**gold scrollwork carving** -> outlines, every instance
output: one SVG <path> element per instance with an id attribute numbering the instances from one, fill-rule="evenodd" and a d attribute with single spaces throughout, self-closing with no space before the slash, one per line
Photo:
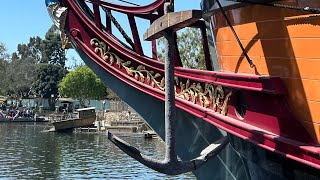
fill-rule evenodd
<path id="1" fill-rule="evenodd" d="M 229 91 L 227 95 L 225 95 L 225 91 L 223 90 L 222 86 L 213 86 L 215 85 L 209 83 L 205 83 L 205 87 L 203 88 L 200 83 L 194 83 L 190 84 L 190 80 L 188 79 L 185 84 L 179 81 L 179 80 L 176 76 L 175 80 L 177 85 L 181 86 L 180 87 L 180 91 L 178 94 L 176 91 L 176 96 L 194 103 L 197 103 L 197 99 L 199 101 L 200 105 L 206 108 L 210 107 L 210 105 L 212 105 L 212 109 L 213 111 L 221 113 L 222 115 L 226 115 L 227 113 L 228 107 L 228 103 L 232 94 L 232 91 Z"/>
<path id="2" fill-rule="evenodd" d="M 92 38 L 90 42 L 91 45 L 94 49 L 96 53 L 100 53 L 101 57 L 106 61 L 109 60 L 109 64 L 113 65 L 115 61 L 116 63 L 120 69 L 124 68 L 128 74 L 129 75 L 133 77 L 137 80 L 141 82 L 145 82 L 153 87 L 156 87 L 164 91 L 165 84 L 164 83 L 165 81 L 163 76 L 160 81 L 156 80 L 162 75 L 158 73 L 154 73 L 153 71 L 148 71 L 145 66 L 141 65 L 135 68 L 131 66 L 131 61 L 125 61 L 120 58 L 115 53 L 111 52 L 110 51 L 110 47 L 106 45 L 107 44 L 95 38 Z"/>
<path id="3" fill-rule="evenodd" d="M 213 111 L 218 112 L 223 115 L 226 115 L 228 110 L 228 103 L 231 96 L 233 91 L 229 91 L 226 96 L 224 89 L 220 86 L 214 86 L 213 84 L 207 83 L 204 84 L 204 89 L 200 83 L 191 83 L 189 79 L 184 83 L 180 81 L 178 77 L 175 77 L 175 88 L 176 96 L 191 102 L 195 103 L 199 102 L 202 107 L 209 108 L 211 105 Z M 95 49 L 95 53 L 100 54 L 101 58 L 107 62 L 108 60 L 110 65 L 114 65 L 115 61 L 119 68 L 124 68 L 128 74 L 134 78 L 138 81 L 149 84 L 150 86 L 155 87 L 163 91 L 165 90 L 165 82 L 164 77 L 161 77 L 161 74 L 151 71 L 147 70 L 145 66 L 140 65 L 136 68 L 132 66 L 131 61 L 125 61 L 123 60 L 113 52 L 110 52 L 110 47 L 106 45 L 106 43 L 102 42 L 95 38 L 90 41 L 91 46 Z M 179 93 L 177 91 L 177 86 L 181 87 Z M 160 81 L 156 80 L 161 78 Z"/>

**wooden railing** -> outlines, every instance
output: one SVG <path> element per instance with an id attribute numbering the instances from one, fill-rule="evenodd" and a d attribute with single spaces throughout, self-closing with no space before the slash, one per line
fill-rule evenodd
<path id="1" fill-rule="evenodd" d="M 141 33 L 145 33 L 137 26 L 136 17 L 147 21 L 150 25 L 157 19 L 163 16 L 163 4 L 166 0 L 157 0 L 152 3 L 148 5 L 142 6 L 125 6 L 103 1 L 91 0 L 76 0 L 77 3 L 84 12 L 94 23 L 97 28 L 108 36 L 112 37 L 115 41 L 120 43 L 126 48 L 132 50 L 136 53 L 141 56 L 147 56 L 148 53 L 144 52 L 140 36 Z M 194 28 L 199 28 L 202 36 L 202 44 L 206 67 L 207 70 L 212 70 L 211 60 L 208 43 L 205 23 L 202 19 L 192 24 L 187 26 Z M 177 42 L 177 35 L 175 34 L 174 44 L 175 48 L 175 67 L 183 67 L 182 62 L 179 54 L 179 50 Z M 151 51 L 151 55 L 153 60 L 158 60 L 157 53 L 157 40 L 152 38 L 151 43 L 152 44 Z M 131 33 L 131 38 L 126 32 L 121 24 L 125 23 L 129 24 Z M 119 22 L 116 17 L 120 16 L 128 18 L 126 22 L 123 21 Z M 122 37 L 117 37 L 114 33 L 113 26 L 119 31 Z M 88 3 L 92 4 L 92 8 L 88 7 Z M 126 41 L 121 41 L 120 39 L 124 39 Z M 105 21 L 103 24 L 102 20 Z M 113 14 L 117 13 L 117 15 Z"/>
<path id="2" fill-rule="evenodd" d="M 51 122 L 58 122 L 69 119 L 73 119 L 80 118 L 75 114 L 70 113 L 66 114 L 52 114 L 48 116 L 48 121 Z"/>

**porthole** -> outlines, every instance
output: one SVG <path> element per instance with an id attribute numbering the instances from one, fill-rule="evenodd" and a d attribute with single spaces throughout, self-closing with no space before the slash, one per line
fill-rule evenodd
<path id="1" fill-rule="evenodd" d="M 236 101 L 236 105 L 235 105 L 237 116 L 238 114 L 239 118 L 243 119 L 245 116 L 247 109 L 246 98 L 244 94 L 240 91 L 237 92 Z"/>

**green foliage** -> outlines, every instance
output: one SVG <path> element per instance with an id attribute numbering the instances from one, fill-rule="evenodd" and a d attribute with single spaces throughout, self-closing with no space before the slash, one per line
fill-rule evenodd
<path id="1" fill-rule="evenodd" d="M 54 108 L 55 103 L 58 97 L 58 84 L 63 78 L 67 73 L 67 70 L 58 65 L 46 64 L 39 64 L 38 68 L 37 68 L 33 84 L 32 85 L 32 89 L 33 93 L 39 97 L 49 98 L 49 104 L 51 108 Z"/>
<path id="2" fill-rule="evenodd" d="M 55 96 L 53 97 L 58 97 L 58 84 L 63 78 L 67 73 L 67 70 L 66 70 L 60 66 L 56 65 L 48 64 L 39 64 L 39 65 L 36 71 L 32 89 L 35 94 L 36 95 L 41 97 L 48 98 L 52 97 L 53 94 Z"/>
<path id="3" fill-rule="evenodd" d="M 180 32 L 177 33 L 178 38 L 177 42 L 180 56 L 183 66 L 183 67 L 195 69 L 206 69 L 205 62 L 205 61 L 202 44 L 201 40 L 202 38 L 200 30 L 196 28 L 186 28 Z M 157 43 L 159 47 L 158 52 L 158 59 L 164 63 L 165 55 L 164 42 L 164 38 L 160 38 Z"/>
<path id="4" fill-rule="evenodd" d="M 23 59 L 17 59 L 13 60 L 10 62 L 6 63 L 6 72 L 3 78 L 3 87 L 4 85 L 3 91 L 8 95 L 15 98 L 18 97 L 28 97 L 30 94 L 31 85 L 33 81 L 33 79 L 35 72 L 36 65 L 33 59 L 31 58 L 27 58 Z"/>
<path id="5" fill-rule="evenodd" d="M 62 50 L 62 46 L 59 31 L 56 27 L 56 26 L 53 25 L 48 31 L 45 36 L 45 38 L 42 42 L 42 49 L 43 47 L 42 55 L 42 63 L 46 63 L 59 65 L 63 67 L 65 66 L 66 58 L 65 52 L 63 48 Z"/>
<path id="6" fill-rule="evenodd" d="M 7 52 L 7 50 L 5 44 L 4 44 L 0 42 L 0 59 L 1 61 L 5 61 L 8 60 L 9 56 Z"/>
<path id="7" fill-rule="evenodd" d="M 14 52 L 11 57 L 7 54 L 6 49 L 4 44 L 0 43 L 0 93 L 8 95 L 12 97 L 27 97 L 33 93 L 33 95 L 40 96 L 47 98 L 51 98 L 51 95 L 55 95 L 50 102 L 54 102 L 58 94 L 58 89 L 57 85 L 66 73 L 66 70 L 64 69 L 66 58 L 64 50 L 61 47 L 61 43 L 59 31 L 53 25 L 47 32 L 44 40 L 37 36 L 35 37 L 30 37 L 28 44 L 18 44 L 17 48 L 17 52 Z M 45 65 L 39 64 L 44 62 L 48 64 Z"/>
<path id="8" fill-rule="evenodd" d="M 15 59 L 18 57 L 22 59 L 31 58 L 38 63 L 40 63 L 42 58 L 42 47 L 41 42 L 42 44 L 42 40 L 40 37 L 36 36 L 37 37 L 30 37 L 29 42 L 28 44 L 18 44 L 17 49 L 17 53 L 14 53 L 14 54 L 12 58 Z"/>
<path id="9" fill-rule="evenodd" d="M 80 66 L 82 67 L 78 67 L 74 70 L 67 74 L 59 84 L 59 92 L 62 97 L 70 97 L 79 100 L 82 106 L 84 105 L 84 100 L 87 100 L 94 99 L 98 100 L 106 98 L 107 93 L 106 92 L 106 87 L 104 84 L 97 76 L 93 71 L 86 66 Z"/>
<path id="10" fill-rule="evenodd" d="M 8 60 L 7 62 L 8 56 L 7 51 L 5 45 L 2 43 L 0 43 L 0 78 L 1 76 L 0 81 L 0 94 L 4 94 L 4 92 L 3 92 L 5 88 L 4 81 L 6 75 Z"/>
<path id="11" fill-rule="evenodd" d="M 82 61 L 79 62 L 75 57 L 71 57 L 71 59 L 69 59 L 69 66 L 67 68 L 68 70 L 72 70 L 78 67 L 83 66 L 84 66 L 84 62 Z"/>
<path id="12" fill-rule="evenodd" d="M 17 47 L 17 52 L 13 53 L 10 61 L 10 55 L 5 55 L 7 59 L 3 61 L 0 64 L 4 64 L 3 71 L 1 78 L 2 82 L 0 86 L 3 93 L 12 97 L 28 97 L 31 93 L 30 89 L 33 82 L 36 67 L 41 58 L 41 38 L 37 37 L 31 37 L 28 44 L 19 44 Z M 1 49 L 4 50 L 3 46 Z"/>

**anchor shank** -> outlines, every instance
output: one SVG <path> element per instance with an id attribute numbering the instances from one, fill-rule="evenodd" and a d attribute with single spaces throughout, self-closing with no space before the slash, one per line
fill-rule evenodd
<path id="1" fill-rule="evenodd" d="M 165 133 L 166 152 L 165 159 L 169 162 L 176 162 L 178 161 L 176 153 L 176 145 L 175 138 L 176 140 L 175 126 L 176 128 L 175 122 L 176 118 L 175 109 L 175 102 L 174 79 L 174 34 L 172 30 L 173 29 L 169 29 L 165 31 L 164 30 L 165 48 L 165 103 L 165 129 L 166 135 Z M 164 13 L 166 14 L 173 11 L 173 7 L 169 3 L 165 3 L 164 6 Z"/>
<path id="2" fill-rule="evenodd" d="M 169 161 L 173 161 L 177 160 L 175 142 L 176 137 L 175 128 L 176 127 L 175 122 L 176 121 L 175 116 L 175 101 L 174 80 L 174 44 L 173 46 L 174 40 L 173 32 L 172 30 L 169 30 L 165 31 L 164 36 L 166 42 L 165 47 L 166 51 L 165 72 L 165 129 L 166 134 L 165 138 L 166 146 L 166 159 Z"/>

